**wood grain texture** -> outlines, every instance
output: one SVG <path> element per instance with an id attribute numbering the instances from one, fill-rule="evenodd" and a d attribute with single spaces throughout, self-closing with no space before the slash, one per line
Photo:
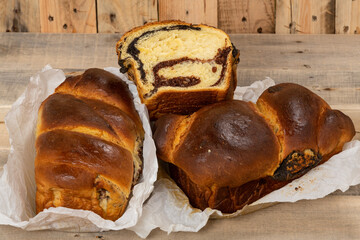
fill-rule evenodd
<path id="1" fill-rule="evenodd" d="M 5 0 L 0 0 L 0 6 L 3 6 L 1 7 L 0 8 L 0 32 L 6 32 L 7 29 L 6 24 L 6 14 L 7 2 L 9 1 Z"/>
<path id="2" fill-rule="evenodd" d="M 359 39 L 355 37 L 335 35 L 277 35 L 255 35 L 258 37 L 251 37 L 244 35 L 238 34 L 231 36 L 233 42 L 240 51 L 240 63 L 238 67 L 238 84 L 246 86 L 257 80 L 262 80 L 265 76 L 269 76 L 278 83 L 283 82 L 290 82 L 299 83 L 309 88 L 322 97 L 331 104 L 345 104 L 360 103 L 360 64 L 359 60 L 360 49 L 352 47 L 359 44 Z M 343 40 L 340 41 L 341 36 Z"/>
<path id="3" fill-rule="evenodd" d="M 343 0 L 339 1 L 336 1 L 336 5 L 335 10 L 336 8 L 335 27 L 335 33 L 338 34 L 350 34 L 351 16 L 351 10 L 352 0 Z"/>
<path id="4" fill-rule="evenodd" d="M 222 29 L 228 33 L 275 33 L 275 0 L 260 0 L 256 1 L 246 0 L 218 0 L 218 27 Z"/>
<path id="5" fill-rule="evenodd" d="M 292 0 L 292 21 L 295 22 L 296 33 L 314 34 L 333 34 L 335 31 L 335 0 Z"/>
<path id="6" fill-rule="evenodd" d="M 30 0 L 0 0 L 0 32 L 40 32 L 40 27 L 39 6 L 38 1 Z"/>
<path id="7" fill-rule="evenodd" d="M 360 34 L 360 0 L 353 0 L 351 3 L 351 16 L 350 29 L 350 33 L 353 34 Z"/>
<path id="8" fill-rule="evenodd" d="M 20 81 L 21 76 L 30 70 L 32 75 L 41 70 L 46 64 L 50 64 L 55 68 L 65 69 L 67 71 L 76 71 L 96 66 L 101 67 L 114 66 L 118 66 L 116 53 L 115 49 L 116 43 L 120 38 L 122 34 L 61 34 L 7 33 L 0 33 L 0 71 L 4 74 L 0 82 L 13 82 Z M 0 92 L 10 92 L 15 89 L 9 87 L 5 88 L 0 87 Z M 13 71 L 17 72 L 14 75 Z"/>
<path id="9" fill-rule="evenodd" d="M 351 104 L 360 103 L 360 49 L 354 46 L 360 45 L 358 36 L 342 35 L 295 35 L 291 34 L 285 35 L 255 34 L 257 35 L 235 34 L 230 36 L 234 44 L 241 51 L 240 62 L 238 69 L 238 84 L 244 86 L 263 79 L 267 76 L 272 77 L 277 83 L 284 82 L 290 82 L 301 83 L 317 93 L 331 104 Z M 22 93 L 29 78 L 46 65 L 50 63 L 52 67 L 62 69 L 66 72 L 80 71 L 92 67 L 118 67 L 115 49 L 115 45 L 121 36 L 120 34 L 97 34 L 93 35 L 85 34 L 59 34 L 1 33 L 0 38 L 0 78 L 0 104 L 9 105 Z"/>
<path id="10" fill-rule="evenodd" d="M 39 0 L 40 14 L 40 24 L 42 33 L 97 33 L 96 20 L 96 5 L 95 0 L 78 0 L 74 1 L 70 0 Z"/>
<path id="11" fill-rule="evenodd" d="M 199 23 L 205 24 L 216 27 L 218 26 L 217 0 L 199 0 L 195 1 L 191 0 L 179 0 L 175 1 L 171 0 L 159 0 L 159 21 L 168 20 L 181 20 L 187 22 L 197 24 L 201 24 Z"/>
<path id="12" fill-rule="evenodd" d="M 139 1 L 117 0 L 0 0 L 0 32 L 10 31 L 15 32 L 36 32 L 61 33 L 123 33 L 136 26 L 140 26 L 147 22 L 171 19 L 177 19 L 194 23 L 203 23 L 213 26 L 217 26 L 229 33 L 274 33 L 283 34 L 294 33 L 327 34 L 335 33 L 348 34 L 360 34 L 360 0 L 236 0 L 176 0 L 143 0 Z"/>
<path id="13" fill-rule="evenodd" d="M 140 26 L 148 22 L 158 21 L 157 4 L 157 0 L 127 1 L 129 0 L 119 0 L 115 1 L 111 0 L 101 0 L 97 1 L 98 19 L 98 33 L 124 33 L 137 26 Z"/>
<path id="14" fill-rule="evenodd" d="M 360 0 L 343 0 L 341 1 L 336 1 L 336 24 L 335 22 L 336 28 L 336 34 L 359 34 L 360 32 Z"/>
<path id="15" fill-rule="evenodd" d="M 296 24 L 293 23 L 291 14 L 292 14 L 291 4 L 291 0 L 276 0 L 276 16 L 275 33 L 278 34 L 286 34 L 295 33 L 295 28 Z"/>
<path id="16" fill-rule="evenodd" d="M 277 0 L 276 19 L 276 33 L 283 34 L 289 33 L 294 34 L 298 33 L 309 34 L 333 34 L 335 31 L 335 0 Z"/>
<path id="17" fill-rule="evenodd" d="M 360 212 L 360 203 L 357 196 L 329 196 L 324 198 L 310 201 L 305 200 L 294 203 L 283 203 L 246 215 L 228 219 L 210 220 L 205 227 L 197 233 L 183 232 L 171 233 L 170 235 L 157 229 L 152 232 L 147 239 L 173 239 L 171 240 L 184 239 L 196 240 L 203 239 L 261 239 L 274 240 L 285 239 L 289 240 L 302 239 L 357 239 L 360 234 L 360 215 L 356 213 Z M 9 239 L 16 239 L 20 240 L 31 239 L 71 239 L 92 240 L 96 239 L 117 240 L 122 240 L 141 239 L 136 234 L 128 230 L 103 232 L 99 233 L 75 233 L 55 231 L 33 231 L 29 232 L 9 226 L 0 226 L 0 235 L 5 236 Z"/>

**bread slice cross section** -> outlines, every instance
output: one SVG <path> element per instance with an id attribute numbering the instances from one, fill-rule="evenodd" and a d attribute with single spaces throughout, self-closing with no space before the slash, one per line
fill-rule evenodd
<path id="1" fill-rule="evenodd" d="M 128 73 L 129 78 L 135 82 L 142 102 L 147 105 L 151 118 L 155 119 L 167 113 L 186 114 L 193 113 L 203 106 L 213 103 L 232 98 L 237 83 L 236 74 L 236 69 L 239 58 L 238 50 L 232 44 L 228 35 L 219 29 L 205 25 L 195 25 L 179 21 L 167 21 L 151 23 L 133 29 L 122 36 L 116 46 L 121 73 Z"/>

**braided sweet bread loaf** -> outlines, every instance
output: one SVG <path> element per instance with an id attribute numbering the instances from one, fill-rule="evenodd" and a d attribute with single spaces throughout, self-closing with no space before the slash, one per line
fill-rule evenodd
<path id="1" fill-rule="evenodd" d="M 262 94 L 256 104 L 235 100 L 222 102 L 207 106 L 189 116 L 171 115 L 164 116 L 157 121 L 154 137 L 158 152 L 159 158 L 170 163 L 169 169 L 172 177 L 189 198 L 191 204 L 197 208 L 204 209 L 208 207 L 220 210 L 225 213 L 230 213 L 240 209 L 267 194 L 285 185 L 292 180 L 301 176 L 317 165 L 326 161 L 333 155 L 340 152 L 345 142 L 350 141 L 355 133 L 354 126 L 350 118 L 339 111 L 331 109 L 327 103 L 318 96 L 300 85 L 286 83 L 271 87 Z"/>
<path id="2" fill-rule="evenodd" d="M 39 110 L 36 137 L 35 175 L 37 188 L 36 201 L 37 212 L 50 207 L 66 207 L 76 209 L 90 210 L 107 219 L 114 220 L 118 219 L 125 210 L 131 194 L 132 187 L 137 181 L 141 172 L 142 164 L 142 146 L 144 135 L 141 121 L 133 103 L 133 99 L 126 83 L 116 76 L 106 71 L 98 69 L 89 69 L 81 75 L 67 78 L 42 104 Z"/>
<path id="3" fill-rule="evenodd" d="M 194 25 L 179 21 L 166 21 L 147 24 L 133 29 L 122 36 L 116 46 L 121 73 L 127 72 L 129 77 L 136 83 L 141 100 L 147 106 L 151 118 L 155 119 L 166 113 L 189 114 L 194 112 L 203 106 L 227 99 L 231 99 L 236 85 L 236 69 L 239 53 L 231 43 L 229 36 L 224 32 L 218 29 L 204 25 Z"/>

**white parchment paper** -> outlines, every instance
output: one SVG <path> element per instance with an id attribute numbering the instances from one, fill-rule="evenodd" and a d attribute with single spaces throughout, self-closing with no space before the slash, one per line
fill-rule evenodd
<path id="1" fill-rule="evenodd" d="M 154 229 L 158 227 L 162 230 L 169 233 L 173 232 L 182 231 L 196 232 L 206 225 L 209 218 L 232 217 L 245 214 L 272 205 L 277 202 L 293 202 L 304 199 L 314 199 L 321 198 L 337 190 L 346 191 L 349 187 L 360 183 L 360 141 L 353 141 L 345 144 L 342 152 L 334 156 L 325 163 L 313 169 L 301 178 L 293 181 L 284 187 L 269 194 L 255 202 L 232 214 L 222 214 L 219 210 L 206 209 L 203 211 L 194 208 L 190 205 L 186 196 L 169 177 L 164 170 L 160 168 L 159 177 L 155 184 L 153 194 L 144 207 L 142 216 L 137 225 L 131 228 L 140 236 L 144 238 Z M 236 99 L 255 102 L 264 90 L 275 84 L 272 79 L 268 78 L 262 81 L 258 81 L 247 87 L 237 87 L 234 97 Z"/>
<path id="2" fill-rule="evenodd" d="M 128 229 L 132 230 L 141 237 L 145 238 L 153 229 L 158 228 L 169 233 L 171 232 L 184 231 L 196 232 L 205 226 L 210 217 L 232 217 L 250 212 L 273 204 L 277 202 L 293 202 L 303 199 L 312 199 L 321 198 L 339 189 L 345 192 L 350 186 L 360 184 L 360 141 L 355 141 L 345 144 L 343 151 L 333 157 L 325 163 L 315 168 L 305 175 L 282 188 L 269 194 L 234 214 L 223 214 L 217 210 L 207 209 L 203 211 L 191 207 L 186 196 L 169 177 L 163 169 L 159 169 L 159 179 L 155 182 L 158 168 L 154 143 L 152 139 L 146 108 L 140 102 L 135 86 L 114 67 L 105 69 L 119 76 L 127 82 L 135 98 L 135 105 L 140 114 L 146 133 L 144 147 L 144 167 L 143 176 L 134 188 L 134 194 L 124 215 L 115 222 L 103 219 L 94 212 L 64 208 L 51 208 L 35 215 L 35 191 L 34 168 L 35 148 L 34 150 L 36 120 L 38 109 L 41 103 L 65 78 L 63 71 L 46 66 L 40 73 L 30 79 L 30 82 L 25 91 L 13 105 L 5 120 L 9 131 L 11 148 L 7 164 L 0 173 L 0 224 L 5 224 L 29 230 L 52 229 L 83 232 L 88 231 L 98 231 Z M 247 87 L 237 87 L 234 98 L 242 100 L 255 102 L 262 92 L 269 87 L 275 84 L 272 79 L 267 78 L 262 81 L 258 81 Z M 153 189 L 150 198 L 144 203 Z"/>
<path id="3" fill-rule="evenodd" d="M 142 214 L 143 204 L 152 192 L 157 176 L 158 166 L 156 155 L 156 151 L 152 136 L 147 109 L 140 101 L 135 85 L 127 79 L 125 75 L 121 74 L 117 68 L 106 68 L 106 70 L 122 78 L 128 85 L 134 97 L 134 103 L 142 121 L 145 132 L 144 146 L 143 151 L 144 162 L 142 176 L 137 184 L 133 187 L 133 195 L 123 216 L 116 221 L 105 220 L 98 215 L 90 211 L 78 210 L 70 209 L 61 207 L 48 209 L 36 215 L 35 210 L 35 196 L 36 188 L 34 174 L 35 144 L 35 133 L 38 109 L 42 101 L 46 99 L 65 78 L 64 72 L 47 65 L 43 70 L 33 77 L 31 77 L 30 81 L 24 92 L 13 105 L 10 111 L 5 118 L 5 122 L 9 132 L 11 146 L 7 163 L 0 173 L 0 224 L 13 226 L 28 230 L 52 229 L 83 232 L 86 231 L 93 231 L 116 230 L 128 228 L 134 226 L 138 221 Z"/>

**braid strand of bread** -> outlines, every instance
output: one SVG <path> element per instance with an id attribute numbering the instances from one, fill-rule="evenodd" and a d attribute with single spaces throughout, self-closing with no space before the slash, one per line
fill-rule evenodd
<path id="1" fill-rule="evenodd" d="M 189 198 L 192 205 L 203 210 L 208 207 L 220 210 L 225 213 L 234 212 L 303 175 L 314 167 L 326 161 L 333 155 L 340 152 L 345 142 L 350 141 L 355 134 L 354 126 L 350 118 L 339 111 L 331 109 L 325 101 L 307 89 L 297 84 L 283 83 L 269 88 L 261 95 L 256 104 L 237 100 L 220 102 L 204 107 L 195 113 L 187 116 L 173 115 L 164 116 L 157 121 L 154 137 L 160 159 L 169 162 L 169 169 L 172 177 Z"/>
<path id="2" fill-rule="evenodd" d="M 81 75 L 67 78 L 42 104 L 39 110 L 36 137 L 36 146 L 35 173 L 37 188 L 36 199 L 37 213 L 48 207 L 66 207 L 76 209 L 90 210 L 107 219 L 114 220 L 118 219 L 125 210 L 130 197 L 132 187 L 137 181 L 141 172 L 142 164 L 142 145 L 144 134 L 140 118 L 134 106 L 132 96 L 125 82 L 116 76 L 106 71 L 98 69 L 89 69 Z"/>

